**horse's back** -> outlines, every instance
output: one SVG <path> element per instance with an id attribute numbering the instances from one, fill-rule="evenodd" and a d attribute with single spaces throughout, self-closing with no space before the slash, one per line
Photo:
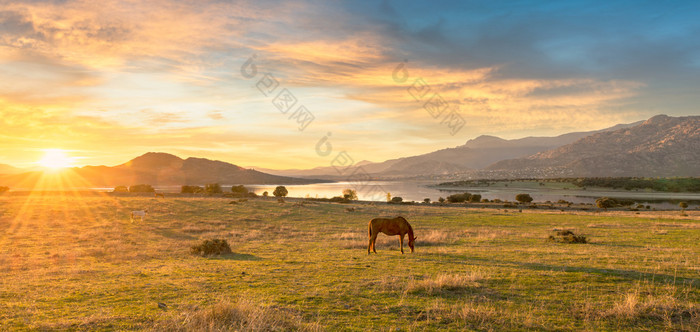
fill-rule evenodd
<path id="1" fill-rule="evenodd" d="M 390 219 L 384 218 L 375 218 L 370 221 L 369 226 L 372 230 L 376 232 L 380 232 L 389 235 L 396 235 L 405 233 L 409 227 L 407 221 L 402 217 L 398 217 Z"/>

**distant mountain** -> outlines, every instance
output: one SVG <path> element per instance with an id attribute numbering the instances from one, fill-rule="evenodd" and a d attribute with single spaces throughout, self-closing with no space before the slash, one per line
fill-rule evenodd
<path id="1" fill-rule="evenodd" d="M 579 139 L 597 133 L 631 127 L 643 123 L 642 121 L 632 124 L 620 124 L 613 127 L 595 131 L 569 133 L 554 137 L 530 137 L 508 140 L 493 136 L 483 135 L 468 141 L 463 145 L 452 148 L 443 149 L 425 154 L 388 160 L 383 162 L 375 163 L 366 161 L 358 162 L 357 165 L 362 165 L 366 172 L 374 175 L 378 178 L 394 178 L 457 174 L 482 169 L 498 161 L 515 158 L 524 157 L 574 142 Z M 279 175 L 338 179 L 336 170 L 332 167 L 319 167 L 314 169 L 302 170 L 275 170 L 265 169 L 266 172 Z"/>
<path id="2" fill-rule="evenodd" d="M 203 185 L 209 183 L 219 183 L 223 185 L 252 184 L 304 184 L 326 182 L 326 180 L 305 179 L 273 175 L 249 169 L 245 169 L 229 163 L 201 158 L 192 158 L 182 159 L 171 154 L 150 152 L 115 167 L 101 166 L 87 166 L 80 168 L 73 168 L 72 171 L 83 179 L 79 182 L 95 187 L 139 184 L 144 183 L 156 186 L 171 185 Z M 0 177 L 0 183 L 11 186 L 19 184 L 23 187 L 31 187 L 38 178 L 37 171 L 9 176 Z"/>
<path id="3" fill-rule="evenodd" d="M 489 166 L 488 170 L 517 172 L 522 176 L 529 174 L 536 176 L 639 176 L 700 176 L 700 116 L 676 117 L 658 115 L 642 123 L 632 127 L 594 134 L 563 146 L 534 154 L 528 157 L 501 161 Z"/>
<path id="4" fill-rule="evenodd" d="M 20 173 L 24 170 L 5 164 L 0 164 L 0 174 L 15 174 Z"/>

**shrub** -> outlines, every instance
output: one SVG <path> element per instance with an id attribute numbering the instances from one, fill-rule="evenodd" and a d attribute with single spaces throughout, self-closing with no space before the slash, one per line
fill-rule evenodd
<path id="1" fill-rule="evenodd" d="M 246 189 L 243 185 L 240 185 L 236 186 L 232 186 L 231 191 L 235 196 L 239 196 L 244 197 L 242 196 L 247 196 L 249 192 L 247 188 Z"/>
<path id="2" fill-rule="evenodd" d="M 446 200 L 442 197 L 439 197 L 438 202 L 440 203 L 444 203 L 445 201 Z"/>
<path id="3" fill-rule="evenodd" d="M 403 202 L 403 201 L 402 197 L 396 196 L 391 199 L 390 203 L 399 204 Z"/>
<path id="4" fill-rule="evenodd" d="M 10 189 L 9 187 L 5 186 L 0 186 L 0 193 L 4 193 L 9 191 Z"/>
<path id="5" fill-rule="evenodd" d="M 276 197 L 286 197 L 288 193 L 288 191 L 285 186 L 277 186 L 273 192 L 273 195 Z"/>
<path id="6" fill-rule="evenodd" d="M 210 184 L 206 184 L 204 190 L 207 194 L 212 194 L 223 193 L 221 186 L 217 183 L 214 183 Z"/>
<path id="7" fill-rule="evenodd" d="M 469 197 L 469 202 L 476 203 L 480 202 L 482 197 L 480 194 L 474 194 Z"/>
<path id="8" fill-rule="evenodd" d="M 616 199 L 606 197 L 603 197 L 596 199 L 595 203 L 598 208 L 602 208 L 607 210 L 607 208 L 611 208 L 619 205 L 619 204 Z"/>
<path id="9" fill-rule="evenodd" d="M 258 196 L 257 194 L 253 192 L 249 192 L 248 195 L 248 197 L 253 198 L 259 197 Z"/>
<path id="10" fill-rule="evenodd" d="M 680 201 L 679 206 L 681 209 L 685 209 L 688 208 L 688 204 L 685 202 L 681 202 Z"/>
<path id="11" fill-rule="evenodd" d="M 218 239 L 212 240 L 204 240 L 201 244 L 197 245 L 191 247 L 191 253 L 196 255 L 205 256 L 219 255 L 224 254 L 228 254 L 232 252 L 230 247 L 226 240 Z"/>
<path id="12" fill-rule="evenodd" d="M 471 194 L 469 193 L 464 193 L 462 194 L 456 194 L 450 195 L 447 197 L 447 201 L 451 203 L 459 203 L 467 201 L 471 196 Z"/>
<path id="13" fill-rule="evenodd" d="M 202 193 L 204 192 L 204 188 L 197 186 L 183 185 L 181 188 L 181 193 Z"/>
<path id="14" fill-rule="evenodd" d="M 552 235 L 549 236 L 549 240 L 554 242 L 567 243 L 587 243 L 587 240 L 585 236 L 575 235 L 572 231 L 568 230 L 556 231 L 556 236 Z"/>
<path id="15" fill-rule="evenodd" d="M 155 192 L 155 190 L 151 185 L 147 184 L 140 184 L 136 185 L 133 185 L 128 188 L 129 192 Z"/>
<path id="16" fill-rule="evenodd" d="M 113 192 L 118 193 L 122 193 L 129 192 L 129 188 L 126 186 L 118 186 L 113 189 Z M 1 192 L 2 192 L 1 188 L 0 191 Z"/>
<path id="17" fill-rule="evenodd" d="M 358 198 L 356 191 L 352 189 L 344 189 L 342 193 L 344 198 L 347 200 L 357 200 Z"/>
<path id="18" fill-rule="evenodd" d="M 529 203 L 533 201 L 533 199 L 530 195 L 525 193 L 520 193 L 522 194 L 517 194 L 515 198 L 518 202 L 523 203 Z"/>

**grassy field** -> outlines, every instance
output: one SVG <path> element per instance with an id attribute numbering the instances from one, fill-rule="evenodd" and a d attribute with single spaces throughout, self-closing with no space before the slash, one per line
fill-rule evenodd
<path id="1" fill-rule="evenodd" d="M 150 329 L 155 330 L 434 330 L 438 329 L 505 330 L 700 330 L 700 222 L 696 220 L 661 219 L 640 215 L 585 215 L 528 211 L 406 205 L 355 205 L 355 212 L 346 211 L 348 205 L 254 200 L 229 205 L 230 199 L 169 197 L 165 199 L 131 197 L 39 195 L 0 197 L 0 330 L 40 330 L 51 329 L 106 330 Z M 373 217 L 404 215 L 417 231 L 416 253 L 400 255 L 397 238 L 380 235 L 376 255 L 367 256 L 367 222 Z M 234 254 L 203 258 L 190 253 L 190 247 L 206 239 L 222 238 L 229 242 Z M 588 244 L 567 244 L 546 241 L 557 229 L 569 229 L 588 238 Z M 143 222 L 130 223 L 128 212 L 148 208 L 150 213 Z"/>

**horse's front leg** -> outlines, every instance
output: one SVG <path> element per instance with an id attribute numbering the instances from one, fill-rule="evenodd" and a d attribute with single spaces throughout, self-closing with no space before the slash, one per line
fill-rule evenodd
<path id="1" fill-rule="evenodd" d="M 399 235 L 400 243 L 400 245 L 401 253 L 404 254 L 403 245 L 404 235 Z"/>
<path id="2" fill-rule="evenodd" d="M 370 246 L 372 251 L 376 254 L 376 242 L 377 234 L 373 234 L 370 238 Z M 370 252 L 368 247 L 368 249 L 368 255 Z"/>

